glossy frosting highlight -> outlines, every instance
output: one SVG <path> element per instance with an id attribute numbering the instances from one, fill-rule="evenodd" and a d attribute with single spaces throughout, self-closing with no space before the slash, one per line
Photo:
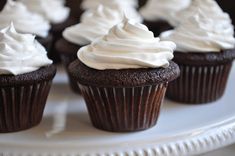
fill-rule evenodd
<path id="1" fill-rule="evenodd" d="M 234 33 L 233 27 L 229 18 L 228 21 L 225 21 L 212 18 L 210 16 L 203 12 L 199 9 L 196 14 L 190 17 L 174 30 L 164 32 L 160 35 L 161 39 L 165 40 L 169 40 L 175 42 L 177 46 L 177 51 L 186 52 L 219 52 L 223 50 L 233 49 L 235 46 L 235 40 L 233 35 Z"/>
<path id="2" fill-rule="evenodd" d="M 49 21 L 54 24 L 60 23 L 65 21 L 69 16 L 70 10 L 68 7 L 65 7 L 64 1 L 60 0 L 18 0 L 21 2 L 25 4 L 30 11 L 37 13 L 41 15 Z"/>
<path id="3" fill-rule="evenodd" d="M 50 29 L 51 28 L 49 22 L 41 16 L 37 14 L 30 12 L 23 3 L 19 2 L 15 2 L 11 0 L 8 0 L 4 8 L 3 9 L 0 13 L 0 29 L 2 29 L 6 27 L 12 22 L 13 22 L 15 27 L 18 32 L 25 33 L 29 33 L 34 34 L 40 37 L 47 37 Z"/>
<path id="4" fill-rule="evenodd" d="M 99 70 L 114 69 L 149 68 L 168 67 L 170 61 L 173 57 L 173 52 L 176 46 L 173 42 L 162 41 L 158 38 L 154 38 L 153 33 L 144 25 L 125 19 L 123 22 L 115 26 L 110 30 L 109 34 L 95 41 L 91 44 L 80 49 L 78 53 L 78 58 L 86 65 L 91 68 Z"/>
<path id="5" fill-rule="evenodd" d="M 21 34 L 17 33 L 12 23 L 10 27 L 5 28 L 0 31 L 0 75 L 6 75 L 10 74 L 17 75 L 27 73 L 38 70 L 39 68 L 52 64 L 52 61 L 48 59 L 46 49 L 35 40 L 35 36 L 30 34 Z"/>
<path id="6" fill-rule="evenodd" d="M 86 11 L 83 15 L 81 19 L 81 23 L 78 24 L 67 28 L 65 30 L 63 33 L 63 37 L 70 42 L 75 44 L 82 45 L 86 45 L 90 43 L 96 39 L 97 38 L 107 34 L 110 28 L 122 21 L 123 16 L 124 15 L 117 10 L 114 10 L 110 8 L 100 5 L 97 9 L 93 10 Z"/>

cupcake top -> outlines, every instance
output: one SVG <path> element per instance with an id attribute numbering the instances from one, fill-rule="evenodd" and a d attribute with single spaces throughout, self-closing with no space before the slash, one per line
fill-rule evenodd
<path id="1" fill-rule="evenodd" d="M 212 18 L 207 14 L 203 12 L 199 9 L 194 15 L 190 17 L 182 23 L 174 30 L 164 32 L 160 35 L 161 39 L 165 40 L 169 40 L 175 42 L 177 46 L 177 51 L 184 52 L 219 52 L 223 50 L 233 49 L 235 46 L 234 31 L 232 23 L 231 25 L 231 21 L 228 17 L 228 21 L 224 21 L 224 19 L 220 20 L 216 18 Z"/>
<path id="2" fill-rule="evenodd" d="M 148 0 L 147 4 L 141 8 L 140 12 L 141 14 L 144 18 L 145 19 L 149 21 L 156 21 L 163 20 L 168 22 L 171 24 L 172 21 L 174 23 L 175 18 L 174 15 L 177 12 L 188 7 L 191 1 L 192 0 Z"/>
<path id="3" fill-rule="evenodd" d="M 149 68 L 168 67 L 170 61 L 173 57 L 173 52 L 176 46 L 173 42 L 162 41 L 158 38 L 154 38 L 153 34 L 146 26 L 129 20 L 125 18 L 122 23 L 120 23 L 112 28 L 107 35 L 100 38 L 93 42 L 89 45 L 82 48 L 78 51 L 78 56 L 79 60 L 89 67 L 95 69 L 99 70 L 114 69 L 128 69 L 145 68 Z"/>
<path id="4" fill-rule="evenodd" d="M 75 44 L 82 45 L 86 45 L 90 43 L 98 37 L 100 37 L 107 34 L 110 28 L 122 21 L 123 15 L 123 14 L 116 9 L 112 9 L 101 5 L 94 10 L 89 10 L 84 13 L 81 19 L 81 23 L 78 24 L 67 28 L 65 30 L 63 33 L 63 37 L 70 42 Z"/>
<path id="5" fill-rule="evenodd" d="M 84 0 L 82 4 L 81 5 L 84 10 L 95 9 L 101 4 L 101 5 L 106 6 L 113 9 L 117 9 L 118 8 L 120 12 L 124 12 L 124 13 L 128 18 L 136 21 L 137 22 L 142 22 L 143 20 L 143 19 L 136 9 L 138 6 L 138 1 L 136 0 Z"/>
<path id="6" fill-rule="evenodd" d="M 193 0 L 189 7 L 180 11 L 175 14 L 175 20 L 174 25 L 176 26 L 180 24 L 182 22 L 186 20 L 187 20 L 187 18 L 195 14 L 199 8 L 205 15 L 206 15 L 211 18 L 212 18 L 221 22 L 230 22 L 230 18 L 228 14 L 224 12 L 223 11 L 215 0 Z"/>
<path id="7" fill-rule="evenodd" d="M 25 4 L 30 11 L 35 12 L 41 15 L 46 19 L 51 22 L 51 23 L 56 24 L 63 22 L 68 18 L 70 11 L 70 9 L 64 5 L 64 1 L 60 0 L 17 0 Z"/>
<path id="8" fill-rule="evenodd" d="M 6 75 L 10 74 L 17 75 L 27 73 L 38 70 L 40 68 L 52 64 L 52 61 L 48 59 L 47 54 L 44 47 L 38 43 L 35 39 L 35 36 L 34 36 L 30 34 L 21 34 L 17 33 L 12 23 L 10 26 L 5 28 L 0 31 L 0 75 Z"/>
<path id="9" fill-rule="evenodd" d="M 2 29 L 6 27 L 12 22 L 14 22 L 15 27 L 18 32 L 25 33 L 29 33 L 34 34 L 40 37 L 47 37 L 50 29 L 50 25 L 48 21 L 46 20 L 41 16 L 37 14 L 35 14 L 27 10 L 26 6 L 23 3 L 19 2 L 15 2 L 11 0 L 8 0 L 5 6 L 1 12 L 0 13 L 0 29 Z"/>

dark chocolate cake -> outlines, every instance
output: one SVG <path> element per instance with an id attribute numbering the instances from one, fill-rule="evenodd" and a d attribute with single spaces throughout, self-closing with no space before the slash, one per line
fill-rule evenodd
<path id="1" fill-rule="evenodd" d="M 179 71 L 178 67 L 174 62 L 170 62 L 170 66 L 167 68 L 162 68 L 134 69 L 112 70 L 96 70 L 88 67 L 82 63 L 78 60 L 76 60 L 76 61 L 70 64 L 69 69 L 71 75 L 77 79 L 78 79 L 79 83 L 86 85 L 88 85 L 100 87 L 130 87 L 137 86 L 150 85 L 163 83 L 168 82 L 173 80 L 177 77 L 179 76 Z"/>

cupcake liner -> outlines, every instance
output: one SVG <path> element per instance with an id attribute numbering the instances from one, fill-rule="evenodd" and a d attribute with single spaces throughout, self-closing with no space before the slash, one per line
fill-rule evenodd
<path id="1" fill-rule="evenodd" d="M 179 64 L 181 74 L 179 78 L 175 80 L 170 83 L 169 84 L 166 95 L 169 99 L 179 102 L 193 104 L 197 104 L 213 102 L 223 96 L 226 86 L 229 74 L 231 69 L 232 64 L 231 60 L 229 63 L 223 64 L 203 66 L 204 65 L 189 65 Z"/>
<path id="2" fill-rule="evenodd" d="M 43 113 L 46 102 L 48 96 L 52 81 L 48 81 L 44 82 L 41 82 L 36 84 L 28 85 L 18 85 L 10 87 L 9 86 L 0 88 L 0 133 L 16 132 L 19 131 L 31 128 L 39 124 L 42 118 Z"/>
<path id="3" fill-rule="evenodd" d="M 89 114 L 92 122 L 95 127 L 99 129 L 115 132 L 126 132 L 139 131 L 147 129 L 152 127 L 156 124 L 159 114 L 162 102 L 165 94 L 166 88 L 168 83 L 163 83 L 163 84 L 151 86 L 147 86 L 127 88 L 110 88 L 100 87 L 86 86 L 79 83 L 79 86 L 86 102 Z"/>
<path id="4" fill-rule="evenodd" d="M 75 53 L 74 55 L 70 54 L 68 55 L 60 53 L 60 57 L 63 64 L 66 70 L 68 77 L 70 86 L 72 90 L 76 93 L 81 93 L 81 92 L 78 85 L 77 84 L 76 80 L 73 79 L 71 75 L 70 75 L 68 71 L 68 67 L 70 63 L 77 59 L 77 55 Z"/>

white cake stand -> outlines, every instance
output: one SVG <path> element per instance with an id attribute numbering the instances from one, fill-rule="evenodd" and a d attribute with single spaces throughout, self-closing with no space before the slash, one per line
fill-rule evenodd
<path id="1" fill-rule="evenodd" d="M 134 133 L 110 133 L 96 129 L 91 125 L 84 102 L 81 96 L 72 93 L 67 84 L 67 80 L 64 72 L 60 70 L 56 77 L 50 94 L 42 123 L 37 127 L 23 132 L 7 134 L 0 134 L 0 156 L 157 156 L 192 155 L 204 153 L 230 144 L 235 142 L 235 69 L 233 68 L 224 97 L 217 102 L 205 105 L 194 106 L 190 106 L 179 104 L 165 100 L 163 108 L 157 126 L 146 131 Z"/>

